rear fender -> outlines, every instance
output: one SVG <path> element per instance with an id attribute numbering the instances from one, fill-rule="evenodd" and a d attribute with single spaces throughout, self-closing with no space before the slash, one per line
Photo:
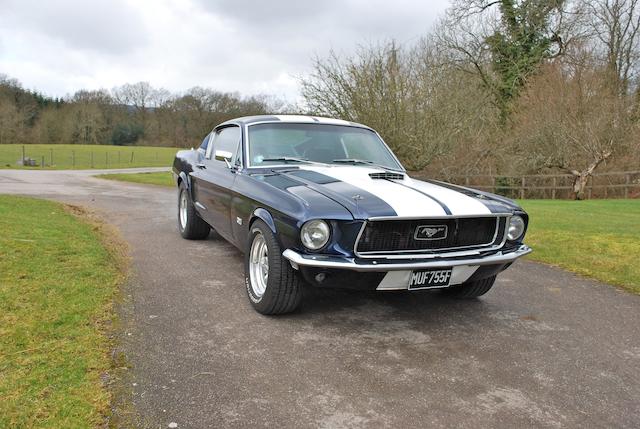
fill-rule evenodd
<path id="1" fill-rule="evenodd" d="M 176 180 L 178 186 L 182 183 L 184 182 L 186 186 L 189 191 L 191 190 L 191 184 L 190 177 L 183 171 L 182 171 L 178 174 L 177 178 L 177 182 Z"/>
<path id="2" fill-rule="evenodd" d="M 191 176 L 185 172 L 181 171 L 178 176 L 177 180 L 176 180 L 178 187 L 182 183 L 184 183 L 190 196 L 191 196 L 193 202 L 195 197 L 193 193 L 193 189 L 192 185 Z"/>

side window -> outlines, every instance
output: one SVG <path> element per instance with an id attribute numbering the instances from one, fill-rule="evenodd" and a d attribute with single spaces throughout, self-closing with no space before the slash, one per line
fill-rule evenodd
<path id="1" fill-rule="evenodd" d="M 236 162 L 240 138 L 240 128 L 236 126 L 230 126 L 217 131 L 213 141 L 213 149 L 210 155 L 211 159 L 215 159 L 215 151 L 225 151 L 232 154 L 232 162 Z"/>

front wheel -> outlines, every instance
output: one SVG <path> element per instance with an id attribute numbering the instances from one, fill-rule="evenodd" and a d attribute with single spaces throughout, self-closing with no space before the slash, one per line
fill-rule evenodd
<path id="1" fill-rule="evenodd" d="M 302 296 L 303 282 L 295 272 L 288 261 L 282 255 L 282 250 L 270 228 L 262 221 L 258 220 L 252 224 L 245 254 L 245 283 L 249 299 L 255 310 L 262 314 L 269 315 L 288 313 L 297 309 L 301 301 Z"/>
<path id="2" fill-rule="evenodd" d="M 465 299 L 472 299 L 483 295 L 491 289 L 496 279 L 496 276 L 492 276 L 487 278 L 475 281 L 464 283 L 460 285 L 452 286 L 446 289 L 443 289 L 443 293 L 454 298 Z"/>

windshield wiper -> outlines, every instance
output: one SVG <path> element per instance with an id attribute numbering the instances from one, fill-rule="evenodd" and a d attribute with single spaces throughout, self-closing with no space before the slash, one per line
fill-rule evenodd
<path id="1" fill-rule="evenodd" d="M 389 169 L 389 167 L 383 166 L 372 161 L 359 159 L 351 158 L 346 158 L 344 159 L 335 159 L 331 162 L 336 163 L 341 163 L 362 164 L 371 165 L 387 170 Z"/>
<path id="2" fill-rule="evenodd" d="M 274 157 L 272 158 L 265 158 L 261 161 L 263 162 L 267 161 L 267 162 L 271 161 L 282 162 L 288 163 L 286 162 L 310 163 L 313 163 L 307 159 L 292 157 Z"/>

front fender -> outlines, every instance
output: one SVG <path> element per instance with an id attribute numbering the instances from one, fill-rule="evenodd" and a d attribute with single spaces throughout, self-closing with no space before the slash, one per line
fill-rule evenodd
<path id="1" fill-rule="evenodd" d="M 253 212 L 249 221 L 247 233 L 251 230 L 251 227 L 255 221 L 259 219 L 263 221 L 273 233 L 279 245 L 284 249 L 288 248 L 295 239 L 295 234 L 291 234 L 292 227 L 288 224 L 294 224 L 293 219 L 285 220 L 288 217 L 278 217 L 276 221 L 272 214 L 266 209 L 258 206 Z M 276 225 L 280 225 L 279 229 Z"/>
<path id="2" fill-rule="evenodd" d="M 263 208 L 257 208 L 253 213 L 250 221 L 250 225 L 257 219 L 259 219 L 266 223 L 273 233 L 277 235 L 275 223 L 273 218 L 269 211 Z"/>

